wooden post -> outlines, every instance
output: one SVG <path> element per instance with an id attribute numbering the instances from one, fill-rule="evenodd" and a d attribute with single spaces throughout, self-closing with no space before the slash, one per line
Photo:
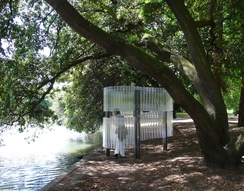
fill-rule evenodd
<path id="1" fill-rule="evenodd" d="M 135 131 L 135 158 L 138 159 L 140 158 L 140 88 L 139 90 L 136 86 L 135 93 L 135 104 L 134 115 L 135 119 L 134 123 Z"/>
<path id="2" fill-rule="evenodd" d="M 163 150 L 167 150 L 167 111 L 165 111 L 164 114 L 164 119 L 165 125 L 164 123 L 165 129 L 165 133 L 163 135 Z"/>
<path id="3" fill-rule="evenodd" d="M 105 112 L 105 117 L 110 118 L 111 115 L 112 117 L 112 112 L 108 111 Z M 110 156 L 110 148 L 106 148 L 105 151 L 106 156 Z M 107 130 L 110 131 L 110 130 L 111 129 Z M 107 131 L 107 133 L 108 133 L 108 132 Z"/>

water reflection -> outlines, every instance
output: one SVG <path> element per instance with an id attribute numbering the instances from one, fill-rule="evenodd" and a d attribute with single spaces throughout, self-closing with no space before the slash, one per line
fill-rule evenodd
<path id="1" fill-rule="evenodd" d="M 53 179 L 62 173 L 80 159 L 76 157 L 85 153 L 82 153 L 93 146 L 90 144 L 86 144 L 87 136 L 85 133 L 79 133 L 68 130 L 64 127 L 57 126 L 52 128 L 52 130 L 45 129 L 44 131 L 40 131 L 39 129 L 19 134 L 17 130 L 16 131 L 6 132 L 2 137 L 6 146 L 0 148 L 0 190 L 37 190 L 43 187 Z M 28 140 L 33 139 L 33 135 L 40 137 L 30 144 L 28 144 Z"/>

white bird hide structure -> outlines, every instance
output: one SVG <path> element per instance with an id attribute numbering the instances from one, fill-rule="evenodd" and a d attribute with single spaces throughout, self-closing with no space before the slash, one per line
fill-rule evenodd
<path id="1" fill-rule="evenodd" d="M 165 138 L 173 136 L 172 117 L 173 119 L 173 103 L 172 99 L 166 90 L 162 88 L 130 86 L 113 86 L 109 87 L 104 87 L 104 111 L 106 115 L 103 119 L 103 148 L 113 149 L 115 148 L 116 140 L 118 136 L 118 131 L 115 130 L 120 126 L 124 126 L 126 129 L 126 131 L 120 131 L 120 136 L 123 136 L 125 138 L 124 143 L 126 148 L 131 148 L 135 147 L 136 138 L 135 133 L 136 133 L 135 128 L 136 121 L 139 121 L 139 126 L 140 130 L 139 132 L 140 140 L 152 139 L 157 138 Z M 118 118 L 113 115 L 112 114 L 114 110 L 120 111 L 120 112 L 123 117 Z M 139 100 L 136 100 L 135 95 L 137 93 Z M 126 133 L 125 135 L 121 135 L 122 132 Z M 139 116 L 134 114 L 139 112 Z"/>

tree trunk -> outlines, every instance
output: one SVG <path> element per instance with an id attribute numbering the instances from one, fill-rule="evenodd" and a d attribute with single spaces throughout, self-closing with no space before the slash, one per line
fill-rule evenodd
<path id="1" fill-rule="evenodd" d="M 240 98 L 239 109 L 238 114 L 239 112 L 238 121 L 238 125 L 239 127 L 244 126 L 244 77 L 242 77 L 242 81 L 241 92 Z"/>
<path id="2" fill-rule="evenodd" d="M 184 33 L 185 37 L 191 57 L 192 61 L 197 73 L 195 80 L 195 85 L 201 98 L 202 103 L 212 120 L 214 129 L 217 133 L 220 138 L 221 143 L 224 145 L 229 142 L 230 138 L 229 139 L 228 124 L 228 119 L 225 105 L 221 94 L 216 81 L 210 68 L 209 62 L 202 43 L 201 38 L 198 32 L 196 23 L 191 16 L 184 4 L 184 0 L 177 0 L 173 1 L 169 0 L 165 0 L 166 2 L 174 13 Z"/>

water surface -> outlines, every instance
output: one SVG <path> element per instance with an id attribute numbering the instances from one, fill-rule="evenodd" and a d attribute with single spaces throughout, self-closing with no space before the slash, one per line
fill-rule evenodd
<path id="1" fill-rule="evenodd" d="M 3 134 L 2 138 L 6 146 L 0 147 L 0 190 L 39 190 L 51 181 L 64 172 L 75 163 L 79 160 L 77 157 L 84 154 L 88 150 L 92 148 L 92 144 L 86 144 L 87 136 L 85 133 L 78 133 L 67 129 L 64 127 L 56 126 L 51 129 L 53 130 L 45 129 L 44 131 L 40 131 L 40 129 L 32 129 L 23 133 L 18 133 L 18 130 L 12 130 Z"/>

